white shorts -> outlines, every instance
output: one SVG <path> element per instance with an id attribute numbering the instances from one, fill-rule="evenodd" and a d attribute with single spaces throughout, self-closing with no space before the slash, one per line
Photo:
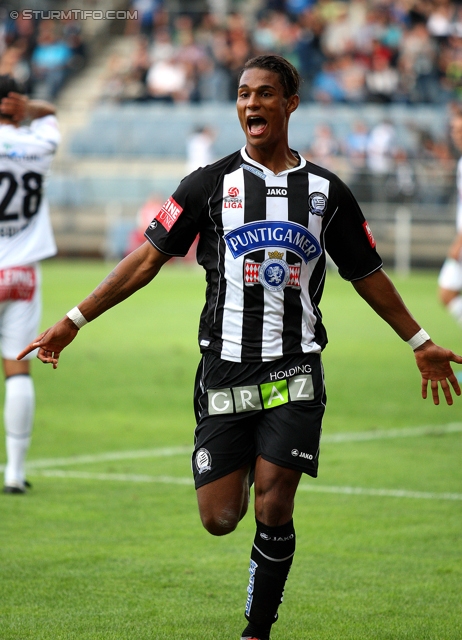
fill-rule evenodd
<path id="1" fill-rule="evenodd" d="M 19 288 L 16 286 L 12 299 L 0 301 L 0 346 L 3 359 L 16 360 L 17 355 L 38 335 L 42 309 L 41 300 L 41 272 L 38 263 L 31 266 L 34 276 L 34 286 L 28 288 L 27 299 L 13 299 Z M 36 354 L 35 350 L 24 359 L 32 359 Z M 0 296 L 5 297 L 2 293 L 3 288 L 0 282 Z M 4 274 L 6 270 L 1 270 L 0 274 Z M 24 287 L 22 287 L 20 296 L 24 291 Z"/>
<path id="2" fill-rule="evenodd" d="M 446 258 L 439 275 L 438 282 L 439 287 L 448 290 L 457 292 L 462 291 L 462 263 L 451 258 Z"/>

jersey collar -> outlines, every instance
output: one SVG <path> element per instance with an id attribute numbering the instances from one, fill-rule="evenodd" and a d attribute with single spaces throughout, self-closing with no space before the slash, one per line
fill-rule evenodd
<path id="1" fill-rule="evenodd" d="M 265 166 L 261 164 L 250 158 L 246 151 L 245 146 L 241 148 L 241 154 L 246 163 L 248 163 L 258 168 L 267 175 L 276 176 L 283 176 L 290 173 L 298 170 L 306 165 L 306 159 L 297 152 L 291 149 L 291 150 L 300 160 L 299 164 L 294 167 L 290 169 L 285 170 L 277 174 L 274 173 Z"/>

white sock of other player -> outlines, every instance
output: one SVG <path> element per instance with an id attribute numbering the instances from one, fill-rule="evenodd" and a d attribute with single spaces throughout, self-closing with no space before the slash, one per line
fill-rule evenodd
<path id="1" fill-rule="evenodd" d="M 6 435 L 6 443 L 7 463 L 5 471 L 5 484 L 23 484 L 25 480 L 25 459 L 30 443 L 35 405 L 35 399 L 34 384 L 29 374 L 13 375 L 5 380 L 4 422 Z"/>
<path id="2" fill-rule="evenodd" d="M 458 295 L 448 303 L 447 307 L 450 313 L 456 320 L 462 326 L 462 295 Z"/>

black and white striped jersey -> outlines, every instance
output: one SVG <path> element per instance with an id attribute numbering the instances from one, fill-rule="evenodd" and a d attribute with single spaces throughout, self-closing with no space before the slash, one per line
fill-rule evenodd
<path id="1" fill-rule="evenodd" d="M 382 264 L 370 229 L 352 193 L 340 179 L 329 171 L 301 159 L 298 166 L 275 175 L 265 167 L 257 163 L 243 149 L 184 178 L 175 192 L 165 203 L 146 231 L 147 239 L 164 254 L 184 257 L 199 233 L 197 260 L 206 270 L 206 303 L 200 318 L 199 343 L 202 351 L 211 350 L 225 360 L 240 362 L 270 361 L 289 354 L 320 352 L 328 342 L 318 306 L 322 295 L 326 269 L 325 250 L 329 253 L 345 280 L 360 279 L 379 269 Z"/>

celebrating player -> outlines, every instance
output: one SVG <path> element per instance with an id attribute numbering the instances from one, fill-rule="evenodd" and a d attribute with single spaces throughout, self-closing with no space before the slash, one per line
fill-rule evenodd
<path id="1" fill-rule="evenodd" d="M 41 298 L 39 261 L 57 253 L 49 216 L 48 205 L 43 195 L 43 183 L 52 161 L 60 139 L 54 106 L 44 101 L 29 100 L 12 77 L 4 75 L 0 77 L 0 325 L 0 339 L 5 379 L 5 394 L 4 417 L 6 436 L 7 463 L 5 471 L 4 493 L 24 494 L 28 483 L 25 478 L 24 463 L 30 441 L 34 414 L 35 396 L 29 360 L 17 361 L 18 349 L 24 348 L 38 331 L 41 312 Z M 32 120 L 30 127 L 22 124 L 26 119 Z"/>
<path id="2" fill-rule="evenodd" d="M 246 147 L 186 177 L 156 215 L 146 232 L 147 242 L 123 260 L 95 291 L 19 355 L 19 359 L 37 347 L 39 360 L 57 367 L 61 351 L 74 339 L 80 328 L 151 281 L 171 256 L 184 256 L 199 233 L 197 259 L 207 273 L 206 303 L 200 319 L 199 343 L 202 354 L 195 383 L 196 430 L 193 466 L 200 516 L 205 529 L 215 536 L 232 532 L 248 509 L 250 476 L 254 478 L 256 530 L 251 556 L 245 615 L 248 623 L 240 639 L 269 640 L 295 551 L 294 500 L 301 473 L 317 476 L 321 426 L 326 401 L 320 353 L 328 343 L 319 308 L 325 277 L 327 250 L 337 265 L 340 273 L 413 350 L 422 376 L 422 394 L 425 399 L 430 381 L 434 403 L 439 404 L 439 384 L 448 404 L 453 404 L 449 382 L 458 396 L 461 391 L 449 362 L 462 363 L 462 357 L 434 344 L 412 316 L 384 271 L 370 228 L 349 189 L 332 173 L 308 162 L 288 146 L 288 122 L 299 103 L 299 75 L 292 65 L 279 56 L 267 55 L 248 60 L 240 75 L 236 110 L 246 138 Z"/>

